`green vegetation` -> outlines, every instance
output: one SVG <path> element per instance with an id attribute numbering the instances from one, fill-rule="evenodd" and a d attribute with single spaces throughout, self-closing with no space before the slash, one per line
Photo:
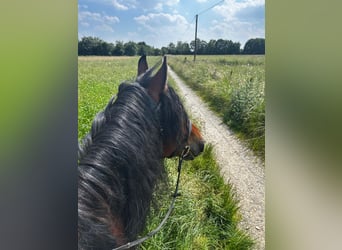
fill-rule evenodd
<path id="1" fill-rule="evenodd" d="M 78 108 L 79 118 L 78 129 L 78 138 L 81 138 L 90 130 L 92 121 L 98 112 L 104 109 L 111 97 L 117 93 L 117 89 L 120 83 L 127 80 L 134 80 L 136 73 L 137 57 L 79 57 L 78 62 Z M 157 57 L 153 57 L 148 60 L 152 64 L 161 58 Z"/>
<path id="2" fill-rule="evenodd" d="M 106 42 L 96 37 L 83 37 L 78 42 L 78 55 L 82 56 L 93 55 L 109 56 L 111 55 L 118 56 L 153 55 L 155 56 L 169 54 L 177 55 L 192 54 L 195 48 L 195 40 L 188 42 L 177 41 L 177 43 L 170 42 L 166 47 L 159 48 L 155 48 L 143 42 L 138 42 L 138 43 L 131 41 L 125 43 L 122 41 L 116 41 L 115 44 Z M 218 39 L 219 40 L 212 39 L 207 42 L 198 38 L 196 40 L 197 54 L 202 55 L 252 54 L 265 54 L 265 39 L 263 38 L 249 39 L 246 43 L 242 50 L 240 42 L 234 42 L 230 40 Z"/>
<path id="3" fill-rule="evenodd" d="M 169 219 L 160 232 L 141 245 L 141 249 L 225 249 L 238 250 L 251 249 L 254 243 L 246 233 L 237 228 L 237 223 L 241 220 L 238 209 L 238 203 L 233 190 L 230 184 L 225 184 L 219 173 L 219 169 L 214 159 L 211 145 L 207 145 L 203 154 L 192 161 L 184 163 L 181 177 L 180 188 L 181 196 L 177 198 L 174 209 Z M 116 93 L 118 85 L 125 80 L 135 79 L 138 57 L 79 57 L 79 140 L 90 130 L 92 120 L 96 113 L 103 109 L 112 95 Z M 177 171 L 177 159 L 164 160 L 169 176 L 169 188 L 159 201 L 160 209 L 153 208 L 145 233 L 154 229 L 162 220 L 171 202 L 170 195 L 174 188 Z M 148 60 L 151 66 L 161 57 L 149 57 Z"/>
<path id="4" fill-rule="evenodd" d="M 225 123 L 238 133 L 238 135 L 247 141 L 249 146 L 258 154 L 263 158 L 265 153 L 265 95 L 264 91 L 265 83 L 265 65 L 264 56 L 198 56 L 195 63 L 190 57 L 180 56 L 169 57 L 169 63 L 172 69 L 193 89 L 208 103 L 212 109 L 220 115 Z"/>
<path id="5" fill-rule="evenodd" d="M 162 230 L 150 240 L 144 243 L 142 249 L 194 249 L 198 250 L 203 249 L 227 249 L 234 250 L 250 249 L 254 244 L 250 237 L 244 232 L 237 228 L 237 224 L 240 219 L 235 194 L 230 184 L 225 184 L 220 174 L 218 167 L 214 159 L 211 145 L 207 145 L 202 155 L 194 160 L 183 164 L 180 187 L 181 196 L 177 198 L 175 207 L 171 217 Z M 169 206 L 171 199 L 169 194 L 162 199 L 162 209 L 152 212 L 146 233 L 156 228 L 163 218 Z M 175 181 L 177 173 L 177 164 L 176 160 L 167 160 L 166 163 L 171 181 L 169 185 L 173 189 L 175 185 Z"/>

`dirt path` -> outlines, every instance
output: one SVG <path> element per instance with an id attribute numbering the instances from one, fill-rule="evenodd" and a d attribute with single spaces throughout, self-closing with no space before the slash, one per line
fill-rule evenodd
<path id="1" fill-rule="evenodd" d="M 241 228 L 247 230 L 257 243 L 255 249 L 260 250 L 265 248 L 265 180 L 264 167 L 262 161 L 254 156 L 252 152 L 243 145 L 229 129 L 200 99 L 190 88 L 186 86 L 178 76 L 169 68 L 169 76 L 174 79 L 184 97 L 184 104 L 188 112 L 199 122 L 203 136 L 206 141 L 214 146 L 214 151 L 216 158 L 221 170 L 221 173 L 225 180 L 230 182 L 236 190 L 240 201 L 240 211 L 242 215 L 242 221 L 240 225 Z"/>

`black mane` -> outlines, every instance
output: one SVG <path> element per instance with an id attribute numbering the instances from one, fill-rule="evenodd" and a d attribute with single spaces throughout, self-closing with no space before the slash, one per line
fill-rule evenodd
<path id="1" fill-rule="evenodd" d="M 183 140 L 180 126 L 187 116 L 179 99 L 171 87 L 160 96 L 160 101 L 157 105 L 143 86 L 144 81 L 149 81 L 151 72 L 147 72 L 144 77 L 140 78 L 134 83 L 122 83 L 119 87 L 119 91 L 117 97 L 110 100 L 104 111 L 98 113 L 93 122 L 91 130 L 86 136 L 79 147 L 79 188 L 78 199 L 79 231 L 79 249 L 111 249 L 118 245 L 118 240 L 113 237 L 110 228 L 116 223 L 125 225 L 124 230 L 125 240 L 131 241 L 136 239 L 137 235 L 144 229 L 147 216 L 149 212 L 153 194 L 159 183 L 166 183 L 166 175 L 163 163 L 163 142 L 167 142 L 172 137 L 179 141 Z"/>

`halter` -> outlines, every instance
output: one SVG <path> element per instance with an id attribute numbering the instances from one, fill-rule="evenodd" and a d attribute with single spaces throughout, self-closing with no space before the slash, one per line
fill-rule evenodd
<path id="1" fill-rule="evenodd" d="M 180 176 L 182 165 L 183 160 L 189 155 L 191 149 L 189 145 L 186 145 L 183 150 L 180 157 L 179 156 L 178 168 L 178 172 L 176 186 L 175 190 L 172 196 L 173 198 L 170 205 L 169 209 L 164 218 L 158 226 L 157 228 L 150 232 L 145 236 L 134 241 L 130 242 L 127 243 L 123 245 L 113 249 L 111 250 L 119 250 L 128 249 L 132 247 L 140 244 L 150 238 L 158 232 L 159 232 L 162 227 L 165 223 L 169 217 L 174 207 L 174 205 L 176 198 L 181 195 L 178 192 L 179 183 L 180 179 Z M 192 128 L 192 124 L 190 119 L 188 119 L 188 131 L 187 140 L 188 140 L 191 134 Z"/>

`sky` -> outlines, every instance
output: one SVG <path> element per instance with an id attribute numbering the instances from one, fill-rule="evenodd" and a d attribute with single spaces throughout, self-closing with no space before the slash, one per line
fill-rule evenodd
<path id="1" fill-rule="evenodd" d="M 222 1 L 216 0 L 146 0 L 142 1 L 134 0 L 78 0 L 78 38 L 89 36 L 97 37 L 105 41 L 114 43 L 118 41 L 128 42 L 129 41 L 139 42 L 143 41 L 147 44 L 156 48 L 167 47 L 171 41 L 175 44 L 179 41 L 191 43 L 195 36 L 195 15 L 198 14 L 198 30 L 197 37 L 208 42 L 211 39 L 220 39 L 231 40 L 234 42 L 240 42 L 242 49 L 247 40 L 254 38 L 265 38 L 265 0 L 226 0 Z M 216 3 L 220 3 L 212 8 Z"/>

